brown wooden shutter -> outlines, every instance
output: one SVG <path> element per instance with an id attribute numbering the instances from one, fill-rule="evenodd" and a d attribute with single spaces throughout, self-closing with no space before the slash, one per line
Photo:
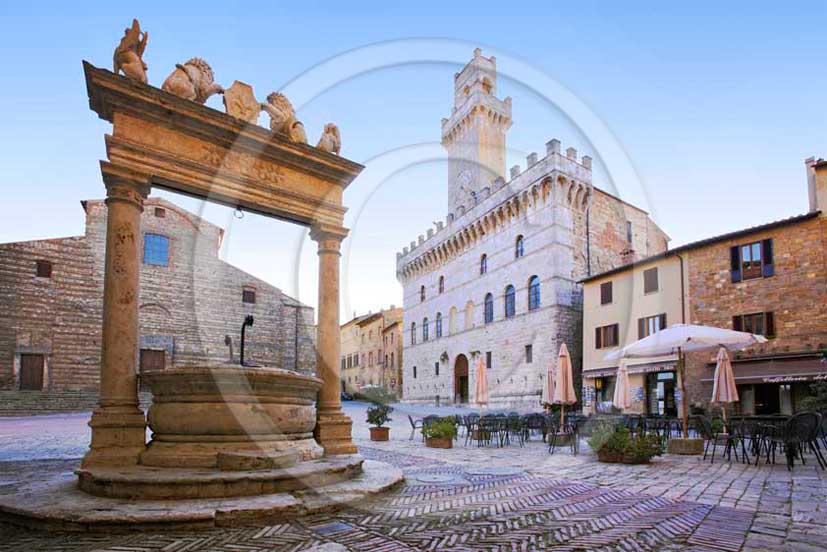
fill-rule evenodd
<path id="1" fill-rule="evenodd" d="M 140 354 L 140 372 L 162 370 L 165 368 L 165 351 L 163 350 L 141 349 Z"/>
<path id="2" fill-rule="evenodd" d="M 615 325 L 610 326 L 610 335 L 611 333 L 610 342 L 610 346 L 616 346 L 619 341 L 619 328 L 618 324 L 613 324 Z"/>
<path id="3" fill-rule="evenodd" d="M 765 337 L 775 337 L 775 329 L 774 316 L 773 312 L 765 312 Z"/>
<path id="4" fill-rule="evenodd" d="M 20 390 L 42 390 L 44 378 L 44 357 L 40 354 L 21 354 L 20 359 Z"/>
<path id="5" fill-rule="evenodd" d="M 599 327 L 595 329 L 595 345 L 597 349 L 603 348 L 602 347 L 601 332 L 601 328 Z"/>
<path id="6" fill-rule="evenodd" d="M 645 318 L 639 318 L 638 321 L 638 339 L 642 339 L 642 338 L 646 337 L 646 322 Z"/>
<path id="7" fill-rule="evenodd" d="M 762 277 L 769 277 L 774 275 L 773 243 L 771 238 L 762 241 Z"/>
<path id="8" fill-rule="evenodd" d="M 742 331 L 742 317 L 740 316 L 733 316 L 733 329 L 736 331 Z"/>
<path id="9" fill-rule="evenodd" d="M 659 315 L 660 317 L 660 329 L 662 330 L 666 328 L 667 326 L 667 320 L 666 313 L 664 313 Z"/>
<path id="10" fill-rule="evenodd" d="M 740 246 L 734 246 L 730 248 L 731 274 L 731 282 L 736 283 L 742 281 L 740 250 Z"/>

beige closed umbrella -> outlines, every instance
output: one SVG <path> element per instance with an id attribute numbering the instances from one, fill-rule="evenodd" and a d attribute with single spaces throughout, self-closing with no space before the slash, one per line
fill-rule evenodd
<path id="1" fill-rule="evenodd" d="M 553 362 L 549 362 L 547 369 L 546 376 L 543 383 L 541 400 L 544 407 L 548 408 L 548 405 L 552 404 L 554 393 L 554 386 L 555 380 L 554 376 L 555 368 Z"/>
<path id="2" fill-rule="evenodd" d="M 479 355 L 477 360 L 475 372 L 475 399 L 476 403 L 482 406 L 486 405 L 489 401 L 486 367 L 481 355 Z"/>
<path id="3" fill-rule="evenodd" d="M 614 392 L 613 399 L 614 406 L 622 410 L 627 409 L 631 407 L 631 397 L 628 370 L 625 361 L 621 360 L 618 367 Z"/>
<path id="4" fill-rule="evenodd" d="M 573 377 L 571 361 L 568 349 L 565 343 L 562 343 L 559 351 L 553 398 L 553 404 L 561 404 L 561 428 L 565 422 L 565 405 L 570 404 L 575 404 L 577 401 L 573 383 Z"/>
<path id="5" fill-rule="evenodd" d="M 713 390 L 711 402 L 715 404 L 720 404 L 722 408 L 723 418 L 726 422 L 727 417 L 726 404 L 740 401 L 735 381 L 733 370 L 726 348 L 721 347 L 718 352 L 714 378 Z"/>

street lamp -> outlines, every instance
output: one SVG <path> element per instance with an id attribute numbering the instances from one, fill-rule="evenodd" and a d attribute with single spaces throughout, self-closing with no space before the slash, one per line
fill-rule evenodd
<path id="1" fill-rule="evenodd" d="M 254 323 L 254 319 L 252 315 L 247 315 L 244 320 L 241 330 L 240 356 L 240 362 L 241 366 L 245 366 L 244 356 L 245 350 L 245 331 L 247 326 L 252 327 Z"/>

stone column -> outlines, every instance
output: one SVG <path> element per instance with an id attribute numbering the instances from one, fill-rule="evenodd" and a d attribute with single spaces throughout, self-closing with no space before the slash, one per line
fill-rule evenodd
<path id="1" fill-rule="evenodd" d="M 323 447 L 326 456 L 344 454 L 352 454 L 358 452 L 351 438 L 352 421 L 342 412 L 340 397 L 340 341 L 339 318 L 339 280 L 340 246 L 347 233 L 345 228 L 322 225 L 314 225 L 311 229 L 310 237 L 318 243 L 319 269 L 317 344 L 317 366 L 319 376 L 323 381 L 317 404 L 317 425 L 314 433 L 317 441 Z"/>
<path id="2" fill-rule="evenodd" d="M 138 323 L 138 309 L 141 239 L 141 216 L 144 201 L 150 190 L 148 185 L 111 174 L 104 168 L 104 180 L 107 190 L 107 217 L 100 386 L 100 402 L 89 423 L 92 433 L 90 448 L 83 460 L 83 467 L 103 466 L 108 467 L 135 465 L 145 447 L 146 420 L 138 404 L 137 369 L 139 328 Z"/>

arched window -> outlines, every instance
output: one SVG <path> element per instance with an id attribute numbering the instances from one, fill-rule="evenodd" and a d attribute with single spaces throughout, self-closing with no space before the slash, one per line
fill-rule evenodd
<path id="1" fill-rule="evenodd" d="M 415 322 L 412 322 L 410 328 L 410 339 L 411 345 L 415 345 L 416 343 L 416 326 Z"/>
<path id="2" fill-rule="evenodd" d="M 422 285 L 420 289 L 420 298 L 421 302 L 424 302 L 426 294 L 426 289 L 424 285 Z"/>
<path id="3" fill-rule="evenodd" d="M 440 276 L 439 281 L 439 292 L 441 295 L 444 291 L 444 285 L 445 281 L 444 276 Z"/>
<path id="4" fill-rule="evenodd" d="M 437 313 L 436 318 L 436 336 L 437 338 L 441 338 L 443 333 L 442 330 L 442 317 L 441 313 Z"/>
<path id="5" fill-rule="evenodd" d="M 486 324 L 493 322 L 494 311 L 493 300 L 493 294 L 489 293 L 485 296 L 484 307 L 484 320 Z"/>
<path id="6" fill-rule="evenodd" d="M 505 317 L 508 318 L 515 316 L 515 289 L 513 285 L 508 285 L 505 290 Z"/>
<path id="7" fill-rule="evenodd" d="M 474 325 L 473 315 L 474 313 L 474 302 L 470 300 L 466 303 L 465 310 L 465 314 L 464 321 L 466 330 L 471 329 Z"/>
<path id="8" fill-rule="evenodd" d="M 429 327 L 428 323 L 429 323 L 427 316 L 423 319 L 422 326 L 422 330 L 423 342 L 427 342 L 429 339 Z"/>
<path id="9" fill-rule="evenodd" d="M 524 237 L 521 235 L 519 235 L 516 240 L 515 245 L 515 258 L 521 258 L 524 254 Z"/>
<path id="10" fill-rule="evenodd" d="M 480 274 L 486 274 L 487 272 L 487 255 L 483 254 L 480 259 Z"/>
<path id="11" fill-rule="evenodd" d="M 528 286 L 528 308 L 530 312 L 537 309 L 541 306 L 540 285 L 540 281 L 539 277 L 535 275 L 530 278 Z"/>

